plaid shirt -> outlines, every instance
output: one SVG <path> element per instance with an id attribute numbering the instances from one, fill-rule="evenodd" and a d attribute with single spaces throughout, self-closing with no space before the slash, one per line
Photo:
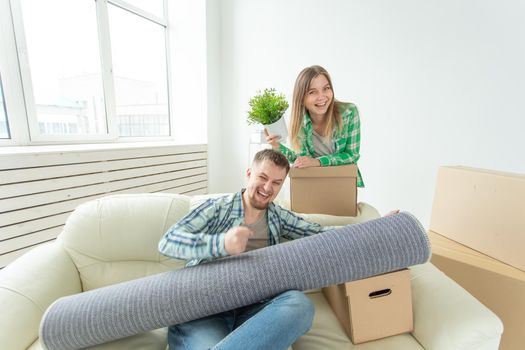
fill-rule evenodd
<path id="1" fill-rule="evenodd" d="M 351 103 L 339 103 L 343 126 L 341 130 L 335 128 L 332 135 L 335 151 L 333 154 L 316 157 L 320 162 L 321 166 L 332 166 L 350 164 L 356 164 L 360 157 L 360 121 L 357 107 Z M 314 150 L 312 132 L 312 123 L 310 117 L 307 112 L 304 117 L 304 124 L 299 134 L 302 147 L 298 154 L 280 143 L 280 151 L 287 157 L 290 162 L 294 162 L 298 156 L 303 156 L 314 157 Z M 364 187 L 364 185 L 360 171 L 358 170 L 357 187 Z"/>
<path id="2" fill-rule="evenodd" d="M 244 221 L 244 211 L 242 201 L 242 191 L 234 194 L 208 200 L 192 211 L 179 221 L 169 228 L 160 241 L 158 247 L 160 253 L 169 257 L 188 260 L 187 266 L 195 265 L 204 260 L 211 260 L 229 255 L 225 250 L 224 241 L 226 232 L 230 229 L 241 225 Z M 279 244 L 280 238 L 293 239 L 301 238 L 329 230 L 332 227 L 324 227 L 318 224 L 308 222 L 289 211 L 277 205 L 270 203 L 268 210 L 269 245 Z"/>

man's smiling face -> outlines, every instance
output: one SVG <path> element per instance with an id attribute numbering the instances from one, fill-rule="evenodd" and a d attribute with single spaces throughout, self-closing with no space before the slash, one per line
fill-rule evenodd
<path id="1" fill-rule="evenodd" d="M 248 182 L 246 188 L 246 193 L 250 206 L 257 209 L 262 210 L 267 208 L 269 204 L 273 201 L 279 192 L 284 182 L 287 175 L 286 169 L 278 166 L 269 160 L 264 160 L 258 163 L 253 163 L 251 168 L 247 169 L 247 174 Z"/>

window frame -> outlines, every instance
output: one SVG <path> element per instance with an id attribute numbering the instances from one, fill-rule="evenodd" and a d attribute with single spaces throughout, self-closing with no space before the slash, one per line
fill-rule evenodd
<path id="1" fill-rule="evenodd" d="M 27 123 L 25 119 L 26 113 L 18 65 L 18 55 L 16 48 L 11 10 L 11 5 L 9 0 L 0 0 L 0 68 L 8 126 L 10 133 L 10 139 L 0 139 L 0 146 L 9 146 L 21 144 L 29 144 L 29 133 Z"/>
<path id="2" fill-rule="evenodd" d="M 0 139 L 0 146 L 9 145 L 66 144 L 110 142 L 162 141 L 173 140 L 172 102 L 170 94 L 171 88 L 169 33 L 168 20 L 168 0 L 163 0 L 164 12 L 164 18 L 160 18 L 141 9 L 129 4 L 123 0 L 95 0 L 101 66 L 101 70 L 106 116 L 107 133 L 95 135 L 84 134 L 78 135 L 46 135 L 40 133 L 37 115 L 26 43 L 21 5 L 20 0 L 0 0 L 0 47 L 5 54 L 0 54 L 0 70 L 5 89 L 4 94 L 6 102 L 6 110 L 11 139 Z M 118 119 L 116 111 L 115 88 L 112 65 L 111 46 L 109 27 L 108 7 L 110 4 L 162 26 L 164 30 L 164 52 L 166 63 L 166 73 L 169 132 L 169 136 L 130 137 L 118 135 Z"/>

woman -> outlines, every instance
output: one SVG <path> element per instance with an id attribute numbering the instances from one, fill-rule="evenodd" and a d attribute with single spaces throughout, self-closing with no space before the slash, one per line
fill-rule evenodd
<path id="1" fill-rule="evenodd" d="M 295 167 L 300 168 L 352 164 L 356 164 L 359 159 L 360 141 L 360 123 L 359 116 L 356 106 L 351 103 L 345 103 L 335 100 L 332 83 L 328 72 L 320 66 L 313 66 L 303 69 L 299 74 L 295 83 L 292 106 L 290 129 L 290 138 L 293 151 L 279 142 L 279 137 L 266 134 L 266 140 L 275 149 L 279 149 Z M 358 169 L 357 187 L 365 187 Z"/>

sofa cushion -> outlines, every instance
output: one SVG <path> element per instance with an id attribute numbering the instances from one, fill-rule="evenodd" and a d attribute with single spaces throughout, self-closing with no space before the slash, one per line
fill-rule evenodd
<path id="1" fill-rule="evenodd" d="M 497 316 L 461 287 L 430 263 L 410 267 L 414 317 L 414 329 L 413 334 L 424 347 L 430 349 L 477 349 L 497 348 L 504 326 Z"/>
<path id="2" fill-rule="evenodd" d="M 310 222 L 314 222 L 324 226 L 341 226 L 355 224 L 360 223 L 374 219 L 378 218 L 381 216 L 377 210 L 369 204 L 362 202 L 358 203 L 358 213 L 355 217 L 349 216 L 338 216 L 322 214 L 313 214 L 297 213 L 297 215 L 301 217 Z"/>
<path id="3" fill-rule="evenodd" d="M 147 332 L 99 345 L 84 349 L 95 350 L 167 350 L 167 328 L 162 328 L 153 331 Z M 44 350 L 39 340 L 36 340 L 28 350 Z"/>
<path id="4" fill-rule="evenodd" d="M 187 213 L 189 209 L 189 197 L 184 195 L 166 194 L 125 194 L 106 197 L 85 203 L 76 208 L 67 221 L 63 231 L 58 238 L 60 242 L 70 255 L 78 269 L 84 291 L 116 283 L 182 267 L 185 263 L 180 260 L 170 259 L 158 253 L 157 245 L 160 239 L 170 226 Z"/>

